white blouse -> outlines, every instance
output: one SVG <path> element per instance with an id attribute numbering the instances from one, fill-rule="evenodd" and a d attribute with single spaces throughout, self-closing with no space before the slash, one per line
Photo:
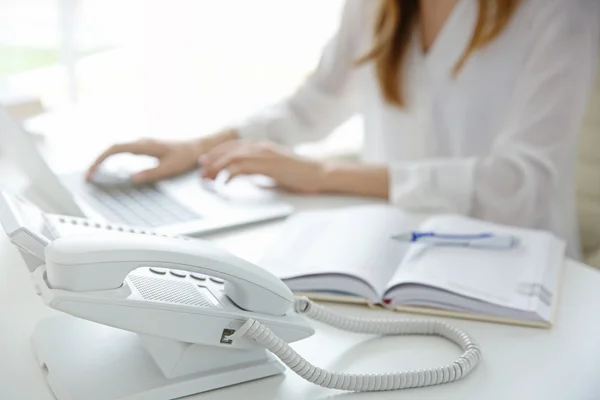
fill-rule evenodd
<path id="1" fill-rule="evenodd" d="M 600 24 L 600 0 L 524 0 L 508 26 L 494 42 L 471 55 L 457 77 L 452 74 L 452 69 L 470 40 L 478 10 L 478 0 L 459 0 L 430 50 L 423 53 L 417 29 L 406 57 L 403 95 L 408 106 L 403 109 L 387 104 L 382 97 L 372 63 L 357 68 L 353 63 L 369 49 L 378 0 L 347 0 L 337 33 L 326 46 L 316 69 L 293 95 L 252 115 L 235 125 L 242 137 L 250 139 L 269 139 L 289 146 L 321 139 L 354 114 L 362 114 L 365 130 L 363 161 L 388 164 L 390 175 L 390 202 L 408 211 L 434 213 L 458 213 L 495 222 L 550 230 L 567 240 L 570 256 L 579 257 L 578 225 L 576 221 L 574 176 L 579 126 L 595 74 Z"/>

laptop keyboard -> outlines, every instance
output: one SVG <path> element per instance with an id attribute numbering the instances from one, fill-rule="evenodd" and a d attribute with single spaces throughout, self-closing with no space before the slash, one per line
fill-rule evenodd
<path id="1" fill-rule="evenodd" d="M 200 219 L 200 216 L 152 185 L 136 186 L 122 185 L 106 186 L 87 184 L 79 187 L 78 193 L 89 202 L 100 206 L 102 214 L 110 221 L 135 226 L 155 227 L 185 222 Z"/>

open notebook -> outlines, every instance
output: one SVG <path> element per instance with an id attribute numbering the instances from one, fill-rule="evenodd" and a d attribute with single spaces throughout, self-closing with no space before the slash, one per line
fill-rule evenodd
<path id="1" fill-rule="evenodd" d="M 296 293 L 304 293 L 315 299 L 334 301 L 378 304 L 401 311 L 415 312 L 545 327 L 551 327 L 565 251 L 565 243 L 547 232 L 502 226 L 454 215 L 440 215 L 427 218 L 413 216 L 387 205 L 367 205 L 331 211 L 313 211 L 296 214 L 286 221 L 284 231 L 258 264 L 275 273 Z M 443 233 L 473 233 L 490 232 L 517 236 L 521 243 L 515 249 L 489 250 L 458 247 L 429 246 L 395 241 L 389 237 L 393 234 L 410 230 L 431 231 Z"/>

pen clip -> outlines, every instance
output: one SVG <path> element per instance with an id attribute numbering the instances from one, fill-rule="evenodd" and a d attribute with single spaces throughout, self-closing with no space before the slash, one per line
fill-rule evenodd
<path id="1" fill-rule="evenodd" d="M 495 236 L 491 233 L 467 234 L 442 234 L 431 232 L 412 232 L 412 241 L 415 242 L 422 238 L 427 237 L 452 240 L 467 240 L 484 239 L 489 238 Z"/>

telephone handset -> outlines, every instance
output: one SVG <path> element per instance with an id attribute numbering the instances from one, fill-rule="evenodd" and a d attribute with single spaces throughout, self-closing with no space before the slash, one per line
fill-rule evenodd
<path id="1" fill-rule="evenodd" d="M 140 267 L 151 267 L 168 268 L 213 276 L 225 280 L 224 292 L 241 309 L 263 314 L 276 315 L 284 315 L 292 306 L 294 297 L 289 288 L 273 275 L 245 260 L 236 257 L 204 241 L 190 241 L 174 238 L 138 235 L 131 234 L 124 237 L 120 235 L 86 235 L 57 239 L 48 245 L 45 252 L 48 283 L 54 288 L 72 291 L 100 291 L 120 288 L 129 273 Z"/>

